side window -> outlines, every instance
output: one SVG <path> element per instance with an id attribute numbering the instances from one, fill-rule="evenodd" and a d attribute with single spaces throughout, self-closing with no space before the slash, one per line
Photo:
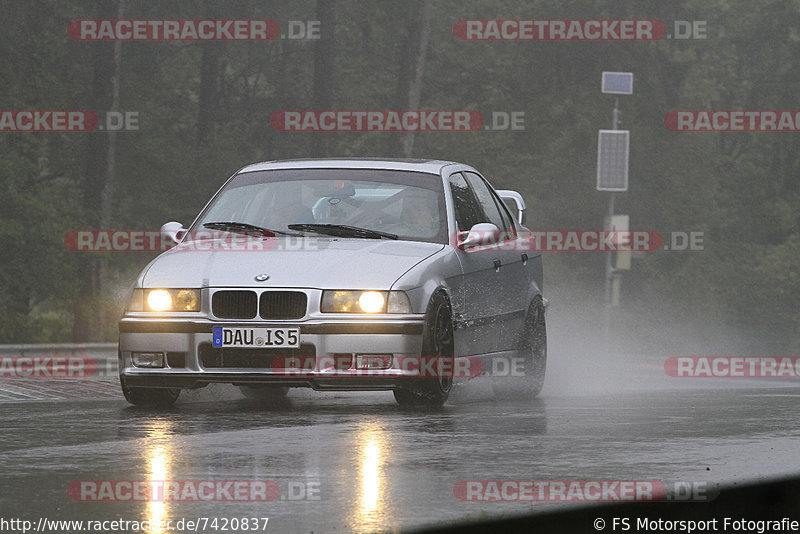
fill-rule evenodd
<path id="1" fill-rule="evenodd" d="M 450 190 L 453 198 L 455 215 L 459 231 L 467 231 L 473 226 L 478 223 L 483 222 L 483 215 L 479 205 L 470 187 L 464 177 L 461 173 L 455 173 L 449 177 Z"/>
<path id="2" fill-rule="evenodd" d="M 506 219 L 504 219 L 493 195 L 485 181 L 479 175 L 469 172 L 465 172 L 466 179 L 473 190 L 488 221 L 494 224 L 503 232 L 508 232 L 512 231 L 513 227 L 509 228 Z"/>

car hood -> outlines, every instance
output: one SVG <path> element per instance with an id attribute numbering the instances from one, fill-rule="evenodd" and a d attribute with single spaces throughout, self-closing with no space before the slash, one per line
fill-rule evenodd
<path id="1" fill-rule="evenodd" d="M 396 280 L 416 264 L 444 248 L 442 244 L 418 242 L 336 238 L 278 238 L 265 240 L 259 246 L 260 250 L 231 250 L 231 246 L 218 240 L 185 242 L 156 258 L 145 271 L 141 279 L 142 287 L 188 288 L 257 286 L 262 287 L 296 287 L 342 289 L 389 289 Z M 255 280 L 256 275 L 268 275 L 269 279 L 260 283 Z"/>

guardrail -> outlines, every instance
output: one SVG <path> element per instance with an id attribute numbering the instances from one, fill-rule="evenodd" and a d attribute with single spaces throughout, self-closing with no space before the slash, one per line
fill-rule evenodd
<path id="1" fill-rule="evenodd" d="M 0 344 L 0 357 L 23 356 L 67 356 L 74 355 L 87 356 L 97 360 L 117 360 L 118 343 L 64 343 L 62 344 Z"/>

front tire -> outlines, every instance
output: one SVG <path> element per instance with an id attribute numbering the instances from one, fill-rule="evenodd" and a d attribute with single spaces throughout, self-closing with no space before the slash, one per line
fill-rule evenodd
<path id="1" fill-rule="evenodd" d="M 453 380 L 452 376 L 454 355 L 454 345 L 452 315 L 449 300 L 443 292 L 437 292 L 431 299 L 426 312 L 426 319 L 423 331 L 423 341 L 421 355 L 424 358 L 436 357 L 437 361 L 437 376 L 433 377 L 414 379 L 408 379 L 408 385 L 394 390 L 394 396 L 399 405 L 406 407 L 439 408 L 446 402 L 452 387 Z"/>

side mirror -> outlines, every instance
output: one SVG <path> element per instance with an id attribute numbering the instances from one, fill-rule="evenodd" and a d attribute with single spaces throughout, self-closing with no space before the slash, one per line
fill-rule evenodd
<path id="1" fill-rule="evenodd" d="M 516 207 L 517 222 L 521 225 L 525 226 L 526 216 L 526 206 L 523 198 L 518 192 L 511 190 L 496 190 L 497 193 L 504 202 L 512 202 Z"/>
<path id="2" fill-rule="evenodd" d="M 168 222 L 163 225 L 160 230 L 162 240 L 171 241 L 175 246 L 179 243 L 187 231 L 181 223 L 172 221 L 173 222 Z"/>
<path id="3" fill-rule="evenodd" d="M 461 232 L 459 237 L 458 248 L 462 250 L 471 247 L 498 243 L 500 236 L 500 231 L 498 227 L 492 223 L 477 223 L 467 232 Z"/>

